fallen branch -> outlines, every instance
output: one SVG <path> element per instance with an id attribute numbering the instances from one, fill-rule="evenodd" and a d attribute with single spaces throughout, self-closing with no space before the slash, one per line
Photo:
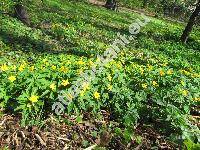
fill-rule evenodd
<path id="1" fill-rule="evenodd" d="M 35 134 L 36 137 L 40 142 L 43 146 L 46 146 L 46 144 L 41 137 L 37 134 Z"/>
<path id="2" fill-rule="evenodd" d="M 98 145 L 96 144 L 93 145 L 83 150 L 92 150 L 93 149 Z"/>

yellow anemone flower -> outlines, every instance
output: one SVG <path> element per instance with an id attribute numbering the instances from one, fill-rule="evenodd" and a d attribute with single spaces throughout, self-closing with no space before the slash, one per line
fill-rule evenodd
<path id="1" fill-rule="evenodd" d="M 33 66 L 31 66 L 30 69 L 31 72 L 34 71 L 35 67 Z"/>
<path id="2" fill-rule="evenodd" d="M 82 68 L 77 70 L 77 74 L 80 75 L 83 73 L 83 69 Z"/>
<path id="3" fill-rule="evenodd" d="M 33 95 L 28 99 L 33 103 L 34 103 L 38 101 L 39 96 Z"/>
<path id="4" fill-rule="evenodd" d="M 183 96 L 187 96 L 189 92 L 187 90 L 183 90 L 182 92 Z"/>
<path id="5" fill-rule="evenodd" d="M 144 73 L 144 69 L 142 68 L 140 68 L 140 72 L 142 76 Z"/>
<path id="6" fill-rule="evenodd" d="M 155 81 L 152 82 L 152 83 L 154 87 L 157 87 L 158 85 L 159 84 Z"/>
<path id="7" fill-rule="evenodd" d="M 44 63 L 45 63 L 49 60 L 46 58 L 41 61 Z"/>
<path id="8" fill-rule="evenodd" d="M 14 82 L 16 79 L 16 77 L 14 76 L 10 76 L 8 79 L 12 82 Z"/>
<path id="9" fill-rule="evenodd" d="M 112 85 L 109 84 L 108 86 L 108 90 L 111 91 L 112 89 Z"/>
<path id="10" fill-rule="evenodd" d="M 83 89 L 80 93 L 80 96 L 83 97 L 85 93 L 85 91 Z"/>
<path id="11" fill-rule="evenodd" d="M 163 70 L 160 70 L 159 74 L 161 75 L 159 76 L 164 76 L 165 74 Z"/>
<path id="12" fill-rule="evenodd" d="M 50 86 L 51 91 L 52 90 L 55 90 L 56 88 L 55 82 L 54 84 L 53 82 Z"/>
<path id="13" fill-rule="evenodd" d="M 167 71 L 167 74 L 170 75 L 173 73 L 173 70 L 171 69 Z"/>
<path id="14" fill-rule="evenodd" d="M 111 75 L 109 74 L 107 77 L 107 78 L 110 82 L 112 79 Z"/>
<path id="15" fill-rule="evenodd" d="M 19 70 L 19 71 L 23 71 L 25 69 L 25 65 L 24 64 L 20 65 Z"/>
<path id="16" fill-rule="evenodd" d="M 182 79 L 181 81 L 181 85 L 184 86 L 185 84 L 185 83 Z"/>
<path id="17" fill-rule="evenodd" d="M 69 85 L 69 83 L 68 79 L 66 80 L 62 80 L 62 81 L 61 85 L 65 86 Z"/>
<path id="18" fill-rule="evenodd" d="M 67 72 L 67 68 L 63 66 L 60 68 L 60 71 L 66 73 Z"/>
<path id="19" fill-rule="evenodd" d="M 145 82 L 143 85 L 142 83 L 142 88 L 146 89 L 147 88 L 147 84 Z"/>
<path id="20" fill-rule="evenodd" d="M 153 66 L 149 64 L 148 65 L 147 63 L 148 71 L 152 71 L 153 70 Z"/>
<path id="21" fill-rule="evenodd" d="M 200 96 L 199 98 L 197 97 L 193 98 L 194 101 L 200 101 Z"/>
<path id="22" fill-rule="evenodd" d="M 84 62 L 81 60 L 80 59 L 77 63 L 80 65 L 84 65 L 86 63 Z"/>
<path id="23" fill-rule="evenodd" d="M 10 68 L 5 64 L 1 66 L 1 70 L 4 71 L 6 71 Z"/>
<path id="24" fill-rule="evenodd" d="M 99 99 L 100 97 L 100 92 L 99 94 L 96 90 L 96 92 L 94 92 L 94 97 L 95 99 Z"/>
<path id="25" fill-rule="evenodd" d="M 91 68 L 94 64 L 90 59 L 89 64 L 89 65 Z"/>
<path id="26" fill-rule="evenodd" d="M 54 65 L 51 66 L 52 70 L 56 70 L 56 66 Z"/>
<path id="27" fill-rule="evenodd" d="M 82 86 L 84 91 L 87 90 L 91 89 L 89 87 L 89 83 L 88 82 L 84 82 Z"/>

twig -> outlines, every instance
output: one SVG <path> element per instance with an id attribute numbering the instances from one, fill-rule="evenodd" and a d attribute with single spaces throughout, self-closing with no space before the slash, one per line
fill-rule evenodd
<path id="1" fill-rule="evenodd" d="M 92 150 L 93 149 L 98 145 L 96 144 L 93 145 L 83 150 Z"/>
<path id="2" fill-rule="evenodd" d="M 37 134 L 35 134 L 36 138 L 39 140 L 42 145 L 46 146 L 46 144 L 41 137 Z"/>
<path id="3" fill-rule="evenodd" d="M 57 137 L 57 139 L 67 141 L 71 141 L 69 139 L 60 137 Z"/>
<path id="4" fill-rule="evenodd" d="M 23 131 L 20 131 L 23 138 L 25 139 L 26 137 Z"/>
<path id="5" fill-rule="evenodd" d="M 0 123 L 0 127 L 1 126 L 5 123 L 6 119 L 6 118 Z"/>

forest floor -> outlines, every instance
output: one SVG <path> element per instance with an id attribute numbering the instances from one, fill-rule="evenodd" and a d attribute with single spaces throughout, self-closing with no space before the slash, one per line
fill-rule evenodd
<path id="1" fill-rule="evenodd" d="M 122 144 L 120 137 L 113 136 L 106 132 L 98 138 L 92 136 L 93 132 L 99 130 L 99 126 L 103 126 L 104 123 L 98 122 L 83 122 L 78 124 L 72 120 L 75 124 L 70 126 L 65 123 L 60 122 L 55 118 L 51 116 L 44 122 L 45 126 L 41 128 L 34 126 L 21 127 L 20 122 L 20 118 L 10 115 L 3 115 L 0 120 L 0 142 L 1 148 L 6 148 L 19 150 L 26 149 L 49 149 L 53 150 L 57 149 L 70 150 L 76 150 L 81 148 L 79 147 L 88 147 L 87 150 L 91 150 L 93 148 L 97 148 L 97 145 L 101 147 L 107 147 L 104 149 L 128 150 L 131 146 L 135 145 L 135 150 L 144 149 L 148 149 L 152 148 L 152 145 L 156 145 L 157 148 L 162 149 L 173 149 L 177 148 L 177 144 L 173 143 L 168 140 L 154 128 L 149 126 L 138 125 L 135 130 L 135 134 L 139 135 L 141 138 L 140 144 L 138 144 L 138 141 L 132 141 L 127 145 Z"/>

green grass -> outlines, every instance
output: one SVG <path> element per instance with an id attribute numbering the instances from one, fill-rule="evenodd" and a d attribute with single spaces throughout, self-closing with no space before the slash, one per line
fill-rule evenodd
<path id="1" fill-rule="evenodd" d="M 90 69 L 93 63 L 97 61 L 96 56 L 103 53 L 116 38 L 118 32 L 129 36 L 129 25 L 142 16 L 135 13 L 122 11 L 116 12 L 110 11 L 103 8 L 91 5 L 85 2 L 78 2 L 59 0 L 47 0 L 42 3 L 39 1 L 30 2 L 27 6 L 31 21 L 31 27 L 28 27 L 16 19 L 7 15 L 0 14 L 0 64 L 1 68 L 0 77 L 0 106 L 6 111 L 17 114 L 22 114 L 22 124 L 33 124 L 47 115 L 51 113 L 51 106 L 56 101 L 60 90 L 66 91 L 71 86 L 73 81 L 80 79 L 80 72 Z M 86 112 L 91 113 L 92 118 L 102 120 L 103 116 L 99 111 L 103 109 L 111 113 L 114 117 L 113 121 L 119 123 L 122 128 L 126 140 L 130 141 L 131 133 L 127 136 L 127 130 L 134 126 L 139 122 L 148 123 L 152 121 L 161 124 L 159 130 L 170 137 L 174 135 L 184 135 L 187 139 L 191 136 L 194 140 L 199 133 L 198 129 L 190 123 L 189 119 L 191 107 L 199 105 L 200 91 L 200 54 L 199 50 L 200 46 L 200 29 L 195 27 L 188 41 L 188 44 L 183 44 L 178 41 L 184 28 L 182 24 L 175 23 L 164 20 L 154 18 L 150 18 L 151 22 L 146 25 L 137 36 L 136 40 L 131 42 L 126 48 L 121 48 L 122 52 L 118 56 L 116 60 L 109 63 L 105 68 L 101 74 L 97 74 L 95 80 L 90 83 L 90 88 L 84 91 L 84 96 L 80 96 L 71 102 L 66 109 L 66 113 L 81 116 Z M 95 99 L 93 94 L 97 91 L 100 95 L 100 99 Z M 30 97 L 38 96 L 37 102 L 31 102 Z M 68 80 L 70 84 L 65 86 L 62 84 L 63 80 Z M 12 81 L 8 78 L 15 75 L 16 80 Z M 113 90 L 108 89 L 111 85 Z M 52 88 L 52 83 L 55 88 Z"/>

